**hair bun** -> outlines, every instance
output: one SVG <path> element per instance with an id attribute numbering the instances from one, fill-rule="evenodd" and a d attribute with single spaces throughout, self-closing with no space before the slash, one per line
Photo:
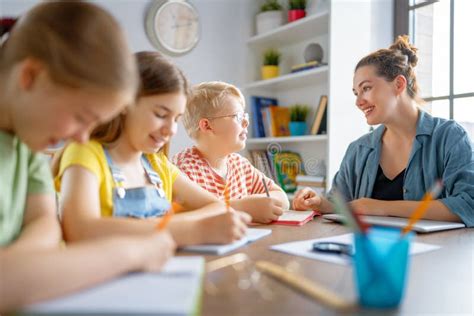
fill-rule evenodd
<path id="1" fill-rule="evenodd" d="M 409 66 L 415 67 L 417 64 L 418 60 L 417 51 L 418 49 L 410 44 L 408 38 L 409 40 L 408 35 L 402 35 L 397 37 L 396 41 L 390 46 L 390 49 L 399 51 L 404 55 L 407 57 L 407 63 L 411 65 Z"/>
<path id="2" fill-rule="evenodd" d="M 413 67 L 415 67 L 417 65 L 418 59 L 416 52 L 415 52 L 411 49 L 403 48 L 405 49 L 401 49 L 402 54 L 404 54 L 408 59 L 408 63 Z"/>

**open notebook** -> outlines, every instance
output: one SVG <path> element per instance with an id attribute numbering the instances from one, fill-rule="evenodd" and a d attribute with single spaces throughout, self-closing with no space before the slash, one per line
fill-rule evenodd
<path id="1" fill-rule="evenodd" d="M 255 241 L 271 234 L 271 230 L 269 229 L 248 228 L 246 236 L 239 240 L 229 244 L 210 244 L 187 246 L 180 249 L 183 251 L 195 252 L 202 253 L 220 255 L 227 253 L 245 245 L 246 244 Z"/>
<path id="2" fill-rule="evenodd" d="M 287 210 L 283 212 L 283 214 L 275 221 L 271 224 L 288 225 L 301 226 L 308 222 L 312 220 L 314 216 L 318 215 L 319 213 L 315 211 L 303 211 Z"/>
<path id="3" fill-rule="evenodd" d="M 161 273 L 133 273 L 90 289 L 57 299 L 30 306 L 20 312 L 21 315 L 117 315 L 184 315 L 199 314 L 202 280 L 205 263 L 203 257 L 175 257 L 169 260 Z"/>
<path id="4" fill-rule="evenodd" d="M 443 221 L 425 220 L 420 220 L 413 225 L 413 230 L 417 232 L 424 233 L 460 228 L 464 228 L 466 226 L 462 223 L 450 222 Z M 406 226 L 408 222 L 407 218 L 394 217 L 382 216 L 372 216 L 362 215 L 362 219 L 367 223 L 373 225 L 383 226 L 394 227 L 402 228 Z M 324 219 L 340 223 L 342 223 L 344 216 L 337 214 L 327 214 L 323 215 Z"/>

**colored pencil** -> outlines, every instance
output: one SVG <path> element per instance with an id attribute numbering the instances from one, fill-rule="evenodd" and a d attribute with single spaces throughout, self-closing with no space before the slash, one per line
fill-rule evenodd
<path id="1" fill-rule="evenodd" d="M 230 199 L 229 184 L 227 181 L 224 190 L 224 199 L 227 211 L 230 211 Z"/>
<path id="2" fill-rule="evenodd" d="M 415 210 L 410 217 L 407 225 L 403 229 L 401 234 L 403 235 L 407 233 L 412 229 L 414 224 L 422 217 L 428 208 L 430 202 L 438 196 L 442 192 L 443 184 L 441 180 L 437 180 L 433 186 L 430 191 L 426 192 L 422 199 L 421 203 L 419 205 Z"/>
<path id="3" fill-rule="evenodd" d="M 350 208 L 341 194 L 337 190 L 333 194 L 333 202 L 334 210 L 345 218 L 345 224 L 353 230 L 358 233 L 366 233 L 369 226 L 364 222 L 359 214 L 355 211 Z"/>
<path id="4" fill-rule="evenodd" d="M 179 203 L 173 202 L 172 202 L 171 206 L 167 213 L 165 214 L 160 222 L 158 222 L 157 227 L 156 225 L 158 231 L 161 231 L 165 229 L 171 219 L 172 215 L 177 212 L 178 212 L 183 209 Z"/>
<path id="5" fill-rule="evenodd" d="M 256 261 L 256 267 L 257 269 L 288 285 L 296 290 L 329 307 L 342 311 L 350 311 L 356 309 L 356 304 L 341 297 L 337 294 L 331 291 L 322 285 L 308 279 L 300 275 L 290 272 L 283 267 L 268 261 Z"/>

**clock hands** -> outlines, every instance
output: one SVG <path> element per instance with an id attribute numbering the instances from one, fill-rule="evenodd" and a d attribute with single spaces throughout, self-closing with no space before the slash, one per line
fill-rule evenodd
<path id="1" fill-rule="evenodd" d="M 188 22 L 190 23 L 182 24 L 176 24 L 172 26 L 173 29 L 182 28 L 182 27 L 186 27 L 190 26 L 194 24 L 194 22 Z"/>

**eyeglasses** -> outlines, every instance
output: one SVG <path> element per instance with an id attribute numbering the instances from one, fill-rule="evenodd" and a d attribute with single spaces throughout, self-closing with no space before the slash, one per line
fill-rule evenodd
<path id="1" fill-rule="evenodd" d="M 234 117 L 239 124 L 241 124 L 244 120 L 245 119 L 248 123 L 249 119 L 249 114 L 246 112 L 239 112 L 234 114 L 228 115 L 219 116 L 213 117 L 209 117 L 206 119 L 215 119 L 229 117 Z"/>

